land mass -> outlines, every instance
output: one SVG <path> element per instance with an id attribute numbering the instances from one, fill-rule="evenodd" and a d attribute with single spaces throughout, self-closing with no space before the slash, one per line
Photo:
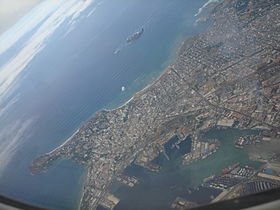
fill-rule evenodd
<path id="1" fill-rule="evenodd" d="M 201 132 L 214 127 L 236 127 L 242 129 L 258 129 L 270 136 L 279 137 L 280 133 L 280 76 L 279 72 L 280 60 L 280 35 L 276 32 L 280 30 L 280 9 L 279 0 L 225 0 L 215 5 L 208 18 L 212 22 L 208 29 L 203 33 L 188 39 L 182 45 L 174 64 L 170 65 L 160 77 L 150 85 L 141 91 L 135 94 L 131 100 L 119 108 L 112 110 L 103 110 L 98 112 L 61 146 L 35 160 L 30 167 L 33 174 L 48 170 L 55 163 L 60 159 L 67 158 L 87 166 L 87 176 L 79 209 L 95 209 L 98 205 L 108 194 L 110 185 L 122 172 L 129 165 L 136 159 L 140 158 L 148 149 L 160 147 L 176 135 L 183 140 L 187 135 L 197 136 Z"/>

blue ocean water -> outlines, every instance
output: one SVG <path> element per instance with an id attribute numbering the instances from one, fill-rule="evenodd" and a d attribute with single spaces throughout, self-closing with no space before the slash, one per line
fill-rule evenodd
<path id="1" fill-rule="evenodd" d="M 32 176 L 29 171 L 28 166 L 36 157 L 51 150 L 59 145 L 66 139 L 85 121 L 91 117 L 94 112 L 106 107 L 114 107 L 123 103 L 131 97 L 134 93 L 147 85 L 161 73 L 172 59 L 181 42 L 184 38 L 201 32 L 206 26 L 202 25 L 196 26 L 194 16 L 206 0 L 151 0 L 121 0 L 115 1 L 103 0 L 95 12 L 91 15 L 78 21 L 74 30 L 65 36 L 65 32 L 69 29 L 67 23 L 61 25 L 47 42 L 45 48 L 33 58 L 26 68 L 26 74 L 15 94 L 20 94 L 19 98 L 9 110 L 9 113 L 1 117 L 0 128 L 6 125 L 20 120 L 24 122 L 31 118 L 36 120 L 31 127 L 29 135 L 25 136 L 12 159 L 0 178 L 0 193 L 23 201 L 46 207 L 57 209 L 77 209 L 81 194 L 86 169 L 67 160 L 63 160 L 45 173 Z M 129 45 L 125 44 L 126 38 L 143 26 L 145 31 L 143 36 L 135 42 Z M 95 5 L 93 5 L 83 12 L 86 17 Z M 6 54 L 0 61 L 7 61 L 10 54 Z M 15 44 L 14 49 L 18 49 L 21 42 L 20 40 Z M 113 53 L 118 49 L 122 50 L 117 54 Z M 122 92 L 120 88 L 124 86 L 126 90 Z"/>

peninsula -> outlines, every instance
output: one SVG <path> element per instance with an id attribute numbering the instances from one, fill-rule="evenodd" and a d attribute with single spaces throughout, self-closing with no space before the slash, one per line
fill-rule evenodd
<path id="1" fill-rule="evenodd" d="M 234 127 L 242 129 L 258 129 L 265 132 L 269 136 L 278 138 L 280 134 L 280 40 L 280 7 L 279 0 L 224 0 L 214 6 L 207 19 L 211 21 L 209 28 L 204 32 L 186 40 L 182 45 L 174 64 L 169 66 L 161 76 L 149 86 L 134 95 L 130 101 L 115 110 L 103 110 L 97 113 L 63 144 L 52 151 L 37 158 L 30 166 L 31 172 L 35 174 L 47 170 L 60 159 L 67 158 L 86 166 L 88 170 L 80 205 L 80 209 L 95 209 L 108 195 L 110 184 L 119 177 L 123 170 L 137 158 L 141 157 L 151 147 L 156 148 L 167 142 L 176 135 L 182 139 L 189 135 L 197 136 L 201 132 L 214 127 Z"/>

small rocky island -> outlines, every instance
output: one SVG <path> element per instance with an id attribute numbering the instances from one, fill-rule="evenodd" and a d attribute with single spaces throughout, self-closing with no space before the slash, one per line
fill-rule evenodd
<path id="1" fill-rule="evenodd" d="M 153 150 L 158 150 L 175 135 L 183 139 L 190 135 L 195 136 L 202 132 L 214 127 L 233 127 L 241 129 L 258 129 L 265 132 L 270 137 L 279 137 L 280 133 L 280 35 L 280 6 L 278 0 L 224 0 L 215 5 L 207 18 L 212 23 L 205 32 L 184 41 L 179 51 L 177 58 L 154 83 L 136 94 L 129 102 L 114 110 L 103 110 L 97 113 L 63 144 L 52 151 L 37 158 L 30 166 L 31 172 L 35 174 L 47 170 L 60 159 L 67 158 L 86 166 L 88 170 L 80 205 L 80 209 L 94 209 L 108 198 L 106 205 L 111 206 L 119 202 L 116 198 L 109 194 L 109 185 L 118 178 L 123 182 L 122 171 L 135 160 L 145 160 L 146 151 Z M 218 143 L 214 142 L 213 152 Z"/>

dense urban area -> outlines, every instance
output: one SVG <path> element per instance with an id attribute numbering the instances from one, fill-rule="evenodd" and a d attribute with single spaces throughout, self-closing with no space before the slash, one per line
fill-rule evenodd
<path id="1" fill-rule="evenodd" d="M 211 21 L 210 25 L 206 31 L 184 41 L 173 64 L 169 66 L 159 78 L 146 88 L 134 95 L 132 99 L 122 106 L 114 110 L 103 110 L 97 113 L 61 146 L 35 160 L 30 167 L 33 174 L 48 170 L 58 160 L 66 158 L 87 166 L 88 172 L 79 209 L 95 209 L 99 205 L 111 210 L 121 201 L 109 192 L 111 183 L 117 181 L 129 187 L 133 187 L 142 181 L 137 178 L 124 175 L 123 170 L 132 163 L 142 166 L 156 173 L 161 167 L 152 162 L 161 152 L 168 158 L 167 146 L 179 148 L 184 146 L 187 137 L 191 137 L 192 144 L 190 153 L 182 155 L 182 164 L 191 164 L 195 161 L 206 158 L 218 150 L 220 144 L 217 139 L 202 141 L 201 134 L 213 128 L 225 129 L 229 128 L 258 130 L 258 134 L 244 136 L 236 139 L 235 147 L 239 149 L 260 145 L 264 143 L 272 143 L 280 140 L 280 20 L 280 0 L 224 0 L 217 3 L 210 4 L 211 10 L 207 17 L 202 18 L 198 21 Z M 206 187 L 220 190 L 220 194 L 213 198 L 211 202 L 232 198 L 269 189 L 280 186 L 280 154 L 272 153 L 267 155 L 255 155 L 252 159 L 263 163 L 261 168 L 254 168 L 248 165 L 244 166 L 237 163 L 233 163 L 218 174 L 214 174 L 204 180 L 200 187 Z M 198 205 L 181 197 L 177 197 L 169 208 L 182 209 Z M 175 136 L 177 141 L 169 143 Z"/>

